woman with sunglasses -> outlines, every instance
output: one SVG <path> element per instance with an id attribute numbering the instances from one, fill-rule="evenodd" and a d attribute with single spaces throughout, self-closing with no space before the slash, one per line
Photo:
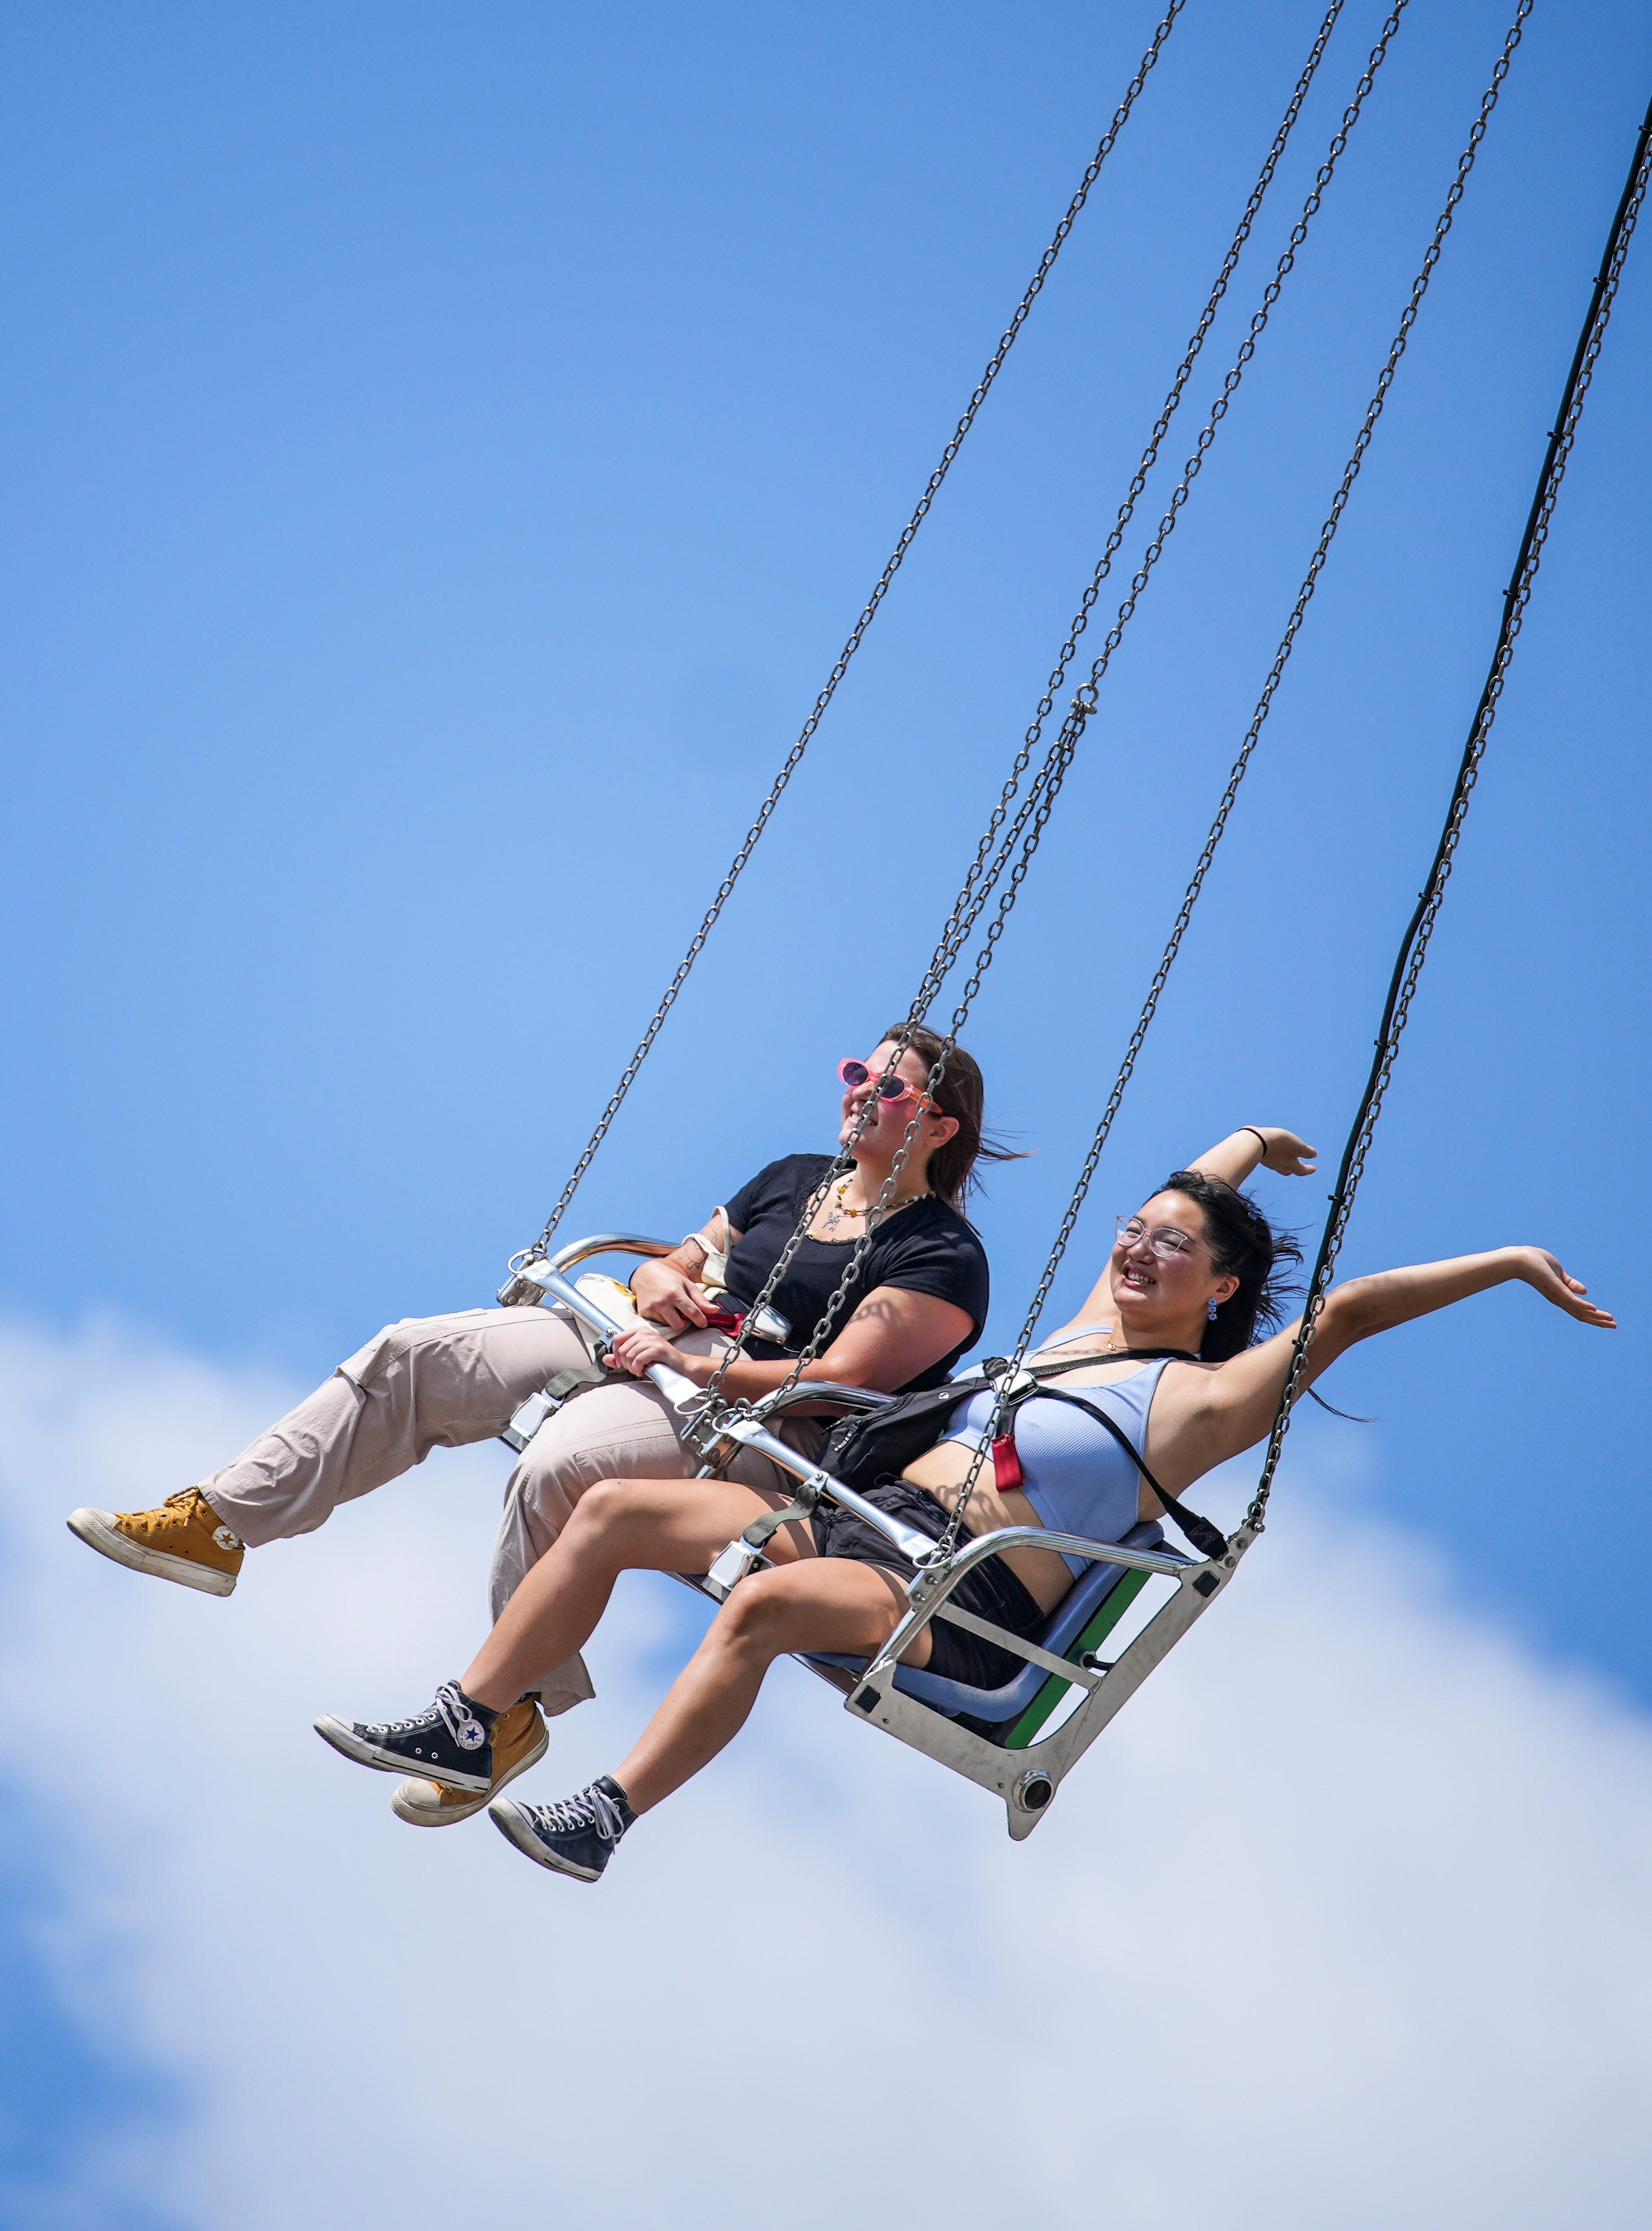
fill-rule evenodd
<path id="1" fill-rule="evenodd" d="M 954 1046 L 932 1090 L 925 1089 L 944 1042 L 919 1027 L 898 1057 L 893 1030 L 866 1058 L 840 1063 L 842 1156 L 797 1154 L 768 1165 L 669 1255 L 643 1263 L 631 1282 L 641 1324 L 614 1345 L 613 1381 L 571 1399 L 534 1434 L 511 1476 L 493 1562 L 490 1596 L 495 1617 L 561 1531 L 583 1493 L 599 1478 L 689 1478 L 700 1461 L 679 1439 L 683 1423 L 642 1372 L 660 1361 L 707 1384 L 730 1348 L 730 1313 L 714 1310 L 700 1277 L 715 1255 L 720 1286 L 741 1314 L 755 1301 L 812 1199 L 809 1228 L 772 1299 L 800 1348 L 809 1339 L 862 1236 L 872 1236 L 860 1277 L 803 1376 L 894 1393 L 938 1384 L 978 1335 L 989 1306 L 986 1255 L 960 1207 L 978 1158 L 1008 1158 L 983 1136 L 984 1083 L 972 1057 Z M 247 1549 L 316 1529 L 338 1505 L 389 1483 L 438 1447 L 496 1437 L 526 1399 L 591 1359 L 580 1333 L 561 1310 L 531 1304 L 403 1321 L 384 1329 L 229 1465 L 149 1512 L 74 1511 L 68 1524 L 90 1546 L 126 1567 L 222 1596 L 234 1591 Z M 497 1736 L 498 1784 L 540 1756 L 546 1743 L 541 1711 L 562 1712 L 594 1692 L 581 1659 L 566 1653 L 539 1668 Z M 730 1398 L 763 1394 L 784 1379 L 791 1361 L 782 1349 L 753 1339 L 722 1381 Z M 416 1825 L 448 1825 L 484 1802 L 417 1782 L 397 1794 L 396 1810 Z M 765 1457 L 742 1450 L 729 1470 L 746 1492 L 782 1492 L 784 1478 Z M 823 1426 L 794 1412 L 781 1429 L 790 1444 L 812 1454 Z M 887 1203 L 879 1200 L 903 1145 L 907 1151 Z"/>
<path id="2" fill-rule="evenodd" d="M 1043 1343 L 1043 1360 L 1072 1350 L 1071 1368 L 1048 1375 L 1016 1415 L 1013 1439 L 996 1444 L 966 1504 L 965 1532 L 1042 1525 L 1093 1540 L 1117 1541 L 1139 1520 L 1165 1515 L 1148 1475 L 1174 1501 L 1212 1468 L 1267 1436 L 1284 1385 L 1297 1326 L 1260 1337 L 1277 1319 L 1277 1271 L 1300 1255 L 1236 1188 L 1258 1163 L 1307 1175 L 1313 1151 L 1287 1133 L 1237 1134 L 1120 1221 L 1108 1264 L 1076 1317 Z M 809 1531 L 788 1525 L 768 1545 L 771 1565 L 739 1583 L 629 1756 L 571 1799 L 542 1807 L 495 1801 L 494 1821 L 520 1851 L 550 1870 L 594 1881 L 629 1827 L 714 1757 L 741 1728 L 775 1658 L 796 1652 L 873 1655 L 902 1616 L 913 1574 L 885 1537 L 852 1513 L 823 1503 Z M 418 1720 L 376 1728 L 324 1719 L 317 1731 L 361 1762 L 389 1767 L 409 1741 L 455 1776 L 487 1777 L 490 1735 L 534 1665 L 583 1646 L 602 1613 L 619 1571 L 630 1568 L 700 1572 L 762 1507 L 747 1490 L 707 1481 L 667 1500 L 648 1482 L 612 1481 L 588 1496 L 562 1539 L 526 1581 L 470 1666 Z M 1305 1384 L 1356 1342 L 1508 1281 L 1523 1281 L 1581 1323 L 1610 1329 L 1614 1322 L 1545 1249 L 1522 1245 L 1356 1278 L 1328 1294 L 1307 1358 Z M 940 1536 L 974 1465 L 995 1406 L 991 1392 L 958 1405 L 937 1446 L 862 1493 L 932 1539 Z M 1027 1549 L 984 1561 L 951 1600 L 975 1616 L 1032 1639 L 1083 1568 L 1081 1560 Z M 917 1635 L 907 1660 L 975 1686 L 995 1689 L 1016 1677 L 1022 1660 L 939 1617 Z"/>

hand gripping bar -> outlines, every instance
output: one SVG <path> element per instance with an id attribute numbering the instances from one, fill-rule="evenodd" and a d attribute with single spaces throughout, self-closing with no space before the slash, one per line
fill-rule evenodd
<path id="1" fill-rule="evenodd" d="M 791 1515 L 804 1515 L 823 1493 L 854 1512 L 886 1537 L 904 1558 L 922 1568 L 933 1559 L 937 1545 L 931 1537 L 891 1516 L 794 1451 L 737 1406 L 720 1413 L 711 1422 L 717 1434 L 753 1450 L 801 1481 L 802 1491 L 791 1511 L 771 1514 L 777 1524 Z M 610 1343 L 625 1329 L 559 1272 L 542 1261 L 526 1267 L 524 1274 Z M 668 1365 L 648 1366 L 646 1374 L 681 1416 L 692 1417 L 704 1400 L 704 1392 L 695 1381 Z M 755 1561 L 760 1545 L 749 1545 L 742 1537 L 721 1554 L 707 1576 L 725 1594 Z M 732 1563 L 737 1550 L 744 1560 L 741 1569 L 730 1577 L 719 1569 Z"/>

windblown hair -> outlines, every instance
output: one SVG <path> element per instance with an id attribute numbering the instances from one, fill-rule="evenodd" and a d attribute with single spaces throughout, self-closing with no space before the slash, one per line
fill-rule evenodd
<path id="1" fill-rule="evenodd" d="M 980 1183 L 975 1168 L 978 1161 L 1003 1161 L 1023 1156 L 987 1135 L 984 1129 L 984 1087 L 981 1071 L 973 1057 L 956 1044 L 946 1053 L 945 1072 L 931 1096 L 939 1112 L 957 1121 L 958 1131 L 930 1159 L 927 1174 L 930 1188 L 948 1206 L 961 1212 L 965 1199 Z M 945 1039 L 926 1025 L 911 1025 L 905 1019 L 883 1032 L 883 1040 L 898 1043 L 904 1033 L 908 1049 L 932 1069 L 945 1050 Z"/>
<path id="2" fill-rule="evenodd" d="M 1221 1180 L 1199 1172 L 1183 1170 L 1172 1173 L 1161 1190 L 1179 1193 L 1197 1204 L 1204 1223 L 1204 1237 L 1219 1272 L 1238 1278 L 1237 1290 L 1218 1307 L 1216 1317 L 1207 1324 L 1198 1353 L 1203 1360 L 1222 1361 L 1236 1355 L 1279 1328 L 1284 1318 L 1283 1303 L 1297 1290 L 1291 1274 L 1302 1264 L 1302 1251 L 1294 1235 L 1275 1231 L 1249 1197 Z"/>

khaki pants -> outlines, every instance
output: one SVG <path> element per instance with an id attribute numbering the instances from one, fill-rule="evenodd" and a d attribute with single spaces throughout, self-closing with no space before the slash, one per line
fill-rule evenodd
<path id="1" fill-rule="evenodd" d="M 339 1504 L 368 1493 L 422 1462 L 434 1446 L 460 1446 L 496 1437 L 520 1403 L 560 1371 L 588 1363 L 590 1356 L 571 1320 L 558 1310 L 534 1305 L 465 1311 L 390 1325 L 338 1368 L 332 1378 L 200 1486 L 209 1503 L 251 1548 L 318 1529 Z M 676 1416 L 651 1381 L 623 1378 L 575 1396 L 542 1426 L 511 1472 L 490 1575 L 490 1611 L 495 1620 L 530 1568 L 554 1542 L 584 1490 L 603 1478 L 691 1478 L 700 1460 L 680 1443 Z M 595 1692 L 579 1657 L 542 1673 L 533 1683 L 548 1712 L 562 1712 Z M 742 1449 L 725 1476 L 771 1491 L 791 1484 L 768 1459 Z M 677 1344 L 688 1355 L 721 1354 L 725 1336 L 702 1329 L 682 1335 Z M 821 1436 L 819 1425 L 799 1419 L 784 1428 L 787 1442 L 812 1455 Z"/>

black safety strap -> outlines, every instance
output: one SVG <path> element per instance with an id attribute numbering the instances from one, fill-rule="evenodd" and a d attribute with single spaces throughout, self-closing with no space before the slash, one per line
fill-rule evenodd
<path id="1" fill-rule="evenodd" d="M 567 1369 L 554 1375 L 540 1391 L 558 1406 L 576 1394 L 595 1387 L 615 1383 L 615 1374 L 598 1365 L 593 1364 Z"/>

